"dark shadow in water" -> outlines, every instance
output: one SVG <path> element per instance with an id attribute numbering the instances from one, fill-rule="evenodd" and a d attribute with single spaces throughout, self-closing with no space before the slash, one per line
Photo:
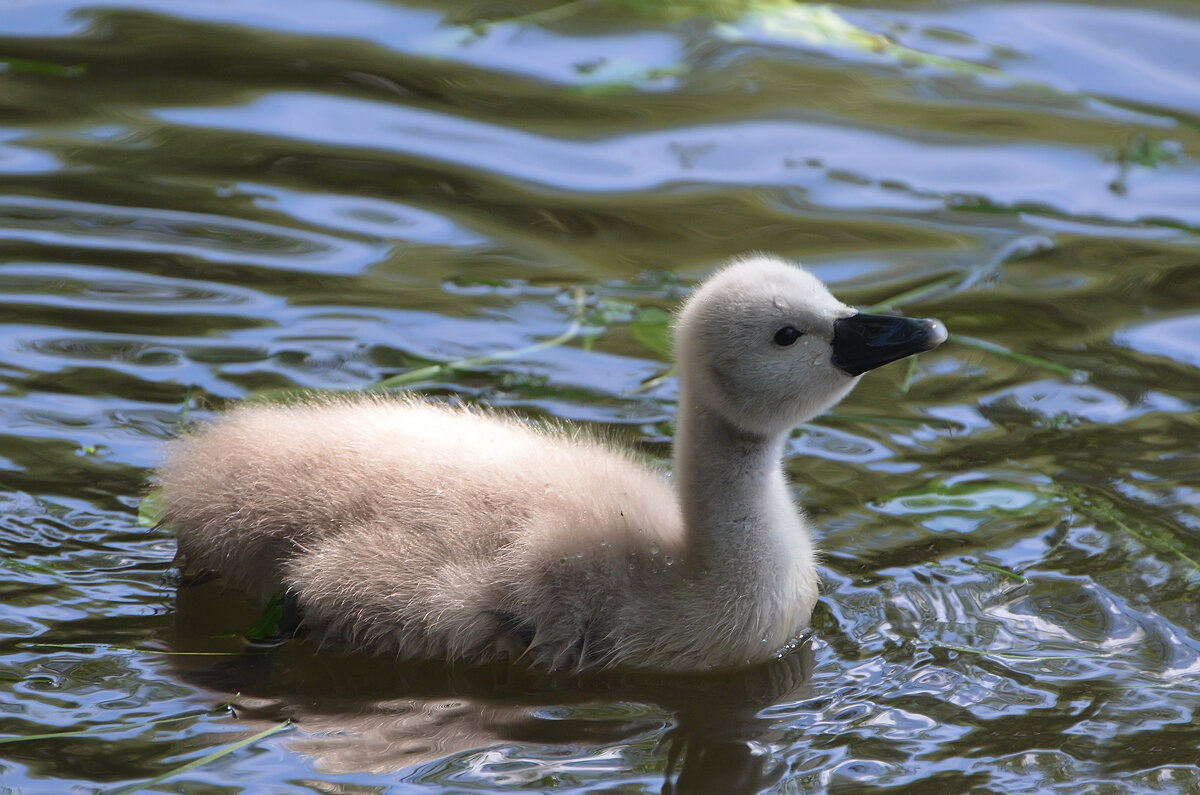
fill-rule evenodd
<path id="1" fill-rule="evenodd" d="M 510 666 L 475 667 L 437 663 L 398 663 L 386 659 L 316 650 L 310 642 L 292 641 L 275 650 L 243 653 L 214 664 L 211 657 L 169 656 L 178 677 L 194 685 L 225 694 L 239 694 L 234 708 L 243 718 L 274 721 L 290 719 L 305 733 L 288 744 L 291 749 L 310 757 L 326 773 L 391 773 L 459 753 L 507 743 L 580 746 L 618 744 L 659 733 L 666 748 L 663 793 L 759 793 L 783 777 L 786 763 L 773 761 L 771 749 L 779 731 L 774 720 L 760 716 L 765 707 L 806 698 L 813 661 L 811 642 L 770 663 L 735 672 L 679 676 L 627 673 L 552 675 Z M 180 589 L 174 647 L 182 651 L 212 651 L 222 643 L 213 637 L 254 620 L 241 598 L 208 584 Z M 663 720 L 674 724 L 663 734 Z"/>

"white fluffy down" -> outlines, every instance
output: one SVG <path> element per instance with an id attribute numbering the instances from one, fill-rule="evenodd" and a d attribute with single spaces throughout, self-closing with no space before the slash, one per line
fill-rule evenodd
<path id="1" fill-rule="evenodd" d="M 406 657 L 483 661 L 518 658 L 552 668 L 634 667 L 685 672 L 762 662 L 807 625 L 818 589 L 808 529 L 791 501 L 781 466 L 783 443 L 792 427 L 837 403 L 857 382 L 830 361 L 833 322 L 853 313 L 809 273 L 775 259 L 755 257 L 730 264 L 698 289 L 680 312 L 676 332 L 681 381 L 674 483 L 626 454 L 578 433 L 540 431 L 517 419 L 403 398 L 338 398 L 288 406 L 246 406 L 171 444 L 158 477 L 182 558 L 260 596 L 283 587 L 295 594 L 307 627 L 325 642 Z M 796 344 L 783 348 L 772 339 L 787 324 L 805 332 Z"/>

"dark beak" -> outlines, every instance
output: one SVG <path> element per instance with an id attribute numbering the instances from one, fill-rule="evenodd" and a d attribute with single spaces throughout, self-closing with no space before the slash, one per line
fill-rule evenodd
<path id="1" fill-rule="evenodd" d="M 832 360 L 835 365 L 850 375 L 855 376 L 913 354 L 934 349 L 947 339 L 947 330 L 940 321 L 932 319 L 919 319 L 858 313 L 835 321 L 832 345 Z"/>

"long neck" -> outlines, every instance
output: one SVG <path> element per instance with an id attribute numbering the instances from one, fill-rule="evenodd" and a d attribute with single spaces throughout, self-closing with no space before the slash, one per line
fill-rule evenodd
<path id="1" fill-rule="evenodd" d="M 710 570 L 770 566 L 778 565 L 810 546 L 806 531 L 792 502 L 780 463 L 786 434 L 765 437 L 737 428 L 705 405 L 695 402 L 692 390 L 684 386 L 676 429 L 675 476 L 682 512 L 691 547 L 698 553 L 701 565 Z"/>

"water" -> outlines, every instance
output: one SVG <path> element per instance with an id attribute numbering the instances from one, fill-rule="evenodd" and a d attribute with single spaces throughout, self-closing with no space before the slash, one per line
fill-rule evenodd
<path id="1" fill-rule="evenodd" d="M 686 4 L 576 4 L 556 11 L 531 3 L 281 2 L 8 0 L 0 11 L 0 502 L 0 736 L 0 790 L 37 793 L 107 791 L 140 784 L 225 748 L 230 752 L 151 786 L 154 791 L 487 792 L 869 792 L 1200 792 L 1200 377 L 1199 12 L 1189 2 L 863 4 L 824 8 L 729 2 L 718 20 Z M 813 636 L 773 665 L 725 676 L 552 679 L 525 673 L 339 657 L 296 643 L 271 658 L 235 656 L 257 612 L 232 592 L 172 585 L 170 536 L 138 525 L 137 507 L 164 441 L 185 424 L 252 393 L 297 387 L 355 389 L 431 364 L 520 349 L 562 333 L 581 312 L 590 336 L 461 371 L 437 370 L 414 386 L 440 396 L 590 424 L 661 459 L 668 456 L 676 384 L 663 374 L 660 315 L 723 258 L 757 248 L 804 260 L 843 297 L 865 307 L 917 289 L 903 310 L 942 318 L 959 337 L 936 353 L 871 374 L 846 403 L 793 438 L 787 467 L 826 554 Z"/>

